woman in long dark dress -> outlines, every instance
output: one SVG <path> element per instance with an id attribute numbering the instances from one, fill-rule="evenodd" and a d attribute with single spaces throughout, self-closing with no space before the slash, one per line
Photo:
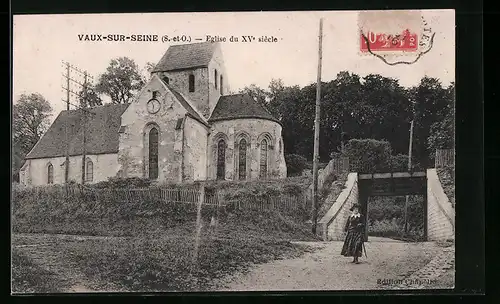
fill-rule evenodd
<path id="1" fill-rule="evenodd" d="M 359 263 L 358 258 L 362 256 L 363 243 L 364 239 L 364 218 L 359 211 L 359 205 L 356 204 L 350 208 L 352 212 L 347 221 L 346 225 L 344 229 L 347 233 L 341 253 L 341 255 L 354 258 L 352 262 L 357 264 Z"/>

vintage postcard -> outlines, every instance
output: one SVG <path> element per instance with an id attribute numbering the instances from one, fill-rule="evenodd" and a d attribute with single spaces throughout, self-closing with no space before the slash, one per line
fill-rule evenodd
<path id="1" fill-rule="evenodd" d="M 454 289 L 455 281 L 455 10 L 387 10 L 383 11 L 320 11 L 21 15 L 13 16 L 12 177 L 12 294 L 71 293 L 232 291 L 379 290 Z"/>

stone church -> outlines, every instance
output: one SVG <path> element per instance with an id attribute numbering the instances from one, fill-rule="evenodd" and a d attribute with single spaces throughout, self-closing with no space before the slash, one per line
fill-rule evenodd
<path id="1" fill-rule="evenodd" d="M 287 177 L 281 123 L 249 95 L 239 94 L 229 95 L 228 80 L 219 43 L 196 43 L 170 46 L 152 72 L 151 78 L 130 104 L 109 104 L 84 111 L 80 109 L 61 112 L 47 131 L 28 154 L 20 173 L 20 182 L 27 185 L 61 184 L 65 182 L 65 155 L 69 151 L 69 164 L 68 181 L 92 183 L 106 180 L 111 177 L 140 177 L 173 182 L 186 182 L 204 180 L 248 180 Z"/>

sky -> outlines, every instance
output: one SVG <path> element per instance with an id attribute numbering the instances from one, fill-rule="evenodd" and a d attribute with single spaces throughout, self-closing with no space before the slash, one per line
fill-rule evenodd
<path id="1" fill-rule="evenodd" d="M 417 85 L 423 76 L 438 77 L 445 86 L 454 81 L 455 73 L 455 12 L 451 10 L 431 10 L 420 12 L 435 36 L 432 49 L 413 64 L 390 66 L 371 54 L 361 54 L 357 11 L 259 12 L 107 14 L 14 15 L 13 40 L 13 102 L 23 93 L 40 93 L 50 102 L 54 110 L 53 120 L 66 105 L 62 100 L 66 96 L 61 86 L 65 83 L 63 76 L 65 69 L 61 61 L 66 61 L 82 70 L 86 70 L 96 79 L 105 71 L 111 59 L 125 56 L 131 58 L 142 68 L 149 62 L 157 63 L 171 44 L 178 44 L 181 42 L 162 42 L 161 36 L 173 37 L 180 35 L 190 36 L 193 43 L 195 38 L 206 40 L 206 35 L 226 37 L 226 42 L 221 42 L 229 88 L 235 92 L 251 83 L 266 89 L 271 79 L 282 79 L 285 85 L 305 86 L 316 82 L 318 69 L 318 53 L 319 19 L 323 17 L 322 63 L 321 75 L 322 81 L 331 81 L 341 71 L 350 71 L 363 77 L 372 73 L 399 79 L 403 86 Z M 134 34 L 158 35 L 160 41 L 137 42 L 91 41 L 80 41 L 78 35 L 85 34 L 122 34 L 126 36 Z M 271 36 L 278 38 L 278 42 L 258 42 L 258 37 Z M 242 42 L 242 35 L 254 36 L 256 40 L 252 42 Z M 231 36 L 239 37 L 240 42 L 228 42 Z M 79 81 L 82 76 L 75 75 Z"/>

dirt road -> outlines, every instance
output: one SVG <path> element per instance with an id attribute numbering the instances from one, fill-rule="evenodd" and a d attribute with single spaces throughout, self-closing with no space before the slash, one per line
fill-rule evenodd
<path id="1" fill-rule="evenodd" d="M 452 288 L 454 280 L 454 247 L 442 247 L 433 242 L 417 243 L 408 243 L 373 237 L 365 244 L 368 257 L 360 258 L 360 264 L 352 264 L 350 258 L 340 256 L 342 242 L 312 242 L 302 243 L 319 249 L 299 258 L 280 260 L 254 266 L 246 273 L 239 273 L 215 283 L 214 290 L 229 291 L 267 291 L 290 290 L 345 290 L 431 288 Z M 106 237 L 29 234 L 13 235 L 14 249 L 34 263 L 38 267 L 55 275 L 58 281 L 65 283 L 59 292 L 83 292 L 88 293 L 101 292 L 126 291 L 121 287 L 109 282 L 97 282 L 79 271 L 78 262 L 68 257 L 69 252 L 61 252 L 56 245 L 62 241 L 72 243 L 94 238 L 109 239 Z"/>
<path id="2" fill-rule="evenodd" d="M 432 242 L 418 243 L 407 243 L 374 238 L 369 242 L 365 243 L 368 259 L 364 255 L 359 264 L 351 264 L 351 259 L 340 256 L 342 242 L 306 243 L 307 244 L 321 248 L 315 252 L 307 254 L 301 258 L 281 260 L 253 267 L 248 273 L 235 275 L 219 282 L 222 287 L 216 289 L 223 291 L 306 290 L 350 290 L 383 289 L 444 288 L 453 288 L 453 286 L 445 286 L 439 285 L 441 275 L 453 275 L 454 271 L 447 271 L 454 265 L 454 247 L 443 248 Z M 447 282 L 455 280 L 446 277 Z"/>

